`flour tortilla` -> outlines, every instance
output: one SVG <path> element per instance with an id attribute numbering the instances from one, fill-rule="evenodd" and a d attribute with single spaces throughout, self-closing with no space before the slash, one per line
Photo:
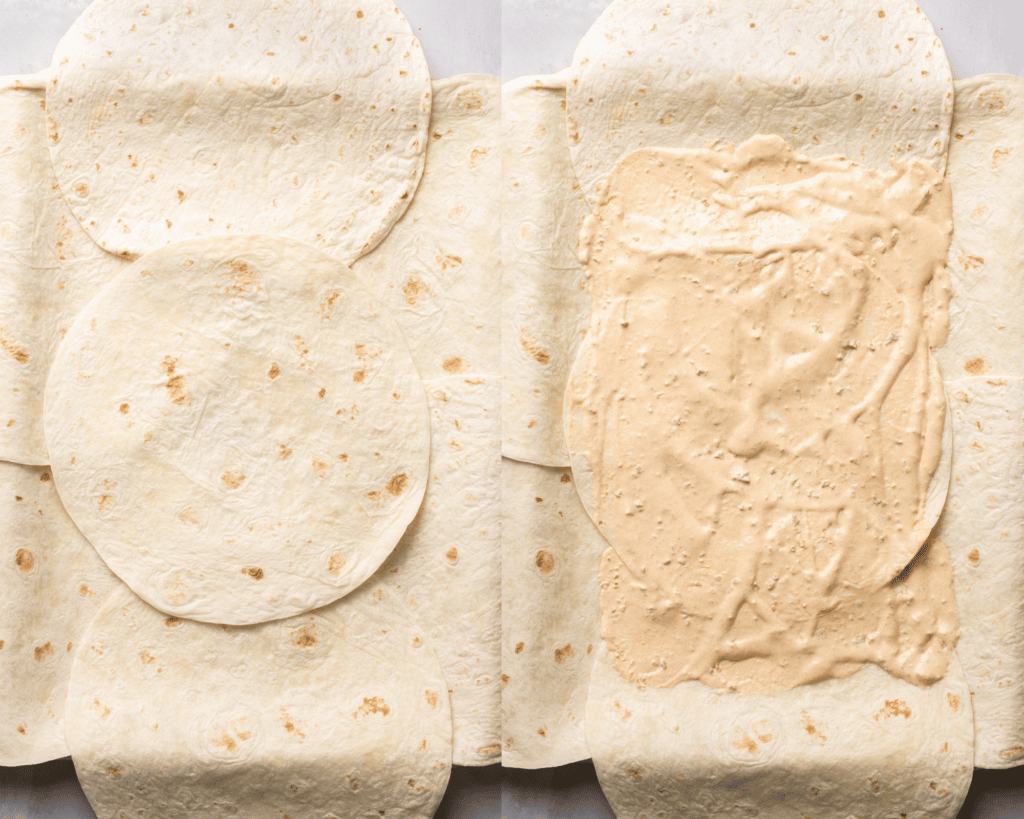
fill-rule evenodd
<path id="1" fill-rule="evenodd" d="M 65 512 L 47 467 L 27 466 L 0 461 L 0 585 L 3 589 L 3 604 L 0 608 L 0 766 L 32 765 L 68 755 L 64 734 L 64 708 L 73 653 L 111 589 L 120 585 Z"/>
<path id="2" fill-rule="evenodd" d="M 501 760 L 500 726 L 501 535 L 500 380 L 495 377 L 466 375 L 429 380 L 424 383 L 431 417 L 431 464 L 426 493 L 419 514 L 377 575 L 416 617 L 435 647 L 450 691 L 453 720 L 453 762 L 460 765 L 488 765 Z"/>
<path id="3" fill-rule="evenodd" d="M 503 765 L 526 768 L 558 766 L 590 757 L 584 733 L 584 713 L 592 667 L 600 642 L 599 574 L 601 556 L 607 544 L 581 506 L 569 469 L 546 467 L 505 459 L 502 466 L 503 497 L 502 566 L 503 631 L 502 664 Z"/>
<path id="4" fill-rule="evenodd" d="M 619 676 L 602 646 L 595 666 L 587 708 L 587 737 L 601 785 L 619 819 L 684 815 L 693 819 L 758 816 L 773 819 L 791 816 L 930 819 L 955 816 L 966 795 L 973 771 L 971 696 L 955 656 L 945 679 L 924 689 L 893 678 L 872 664 L 850 677 L 803 686 L 771 696 L 723 694 L 693 680 L 668 689 L 638 689 Z"/>
<path id="5" fill-rule="evenodd" d="M 1024 186 L 1024 149 L 1020 138 L 1024 128 L 1024 78 L 1001 75 L 984 75 L 956 83 L 956 101 L 947 175 L 953 190 L 954 232 L 949 265 L 954 296 L 950 306 L 950 341 L 936 353 L 947 380 L 989 374 L 1024 376 L 1024 236 Z"/>
<path id="6" fill-rule="evenodd" d="M 114 819 L 129 814 L 146 819 L 246 816 L 255 819 L 320 819 L 387 815 L 391 819 L 430 819 L 442 796 L 451 770 L 451 715 L 441 670 L 427 638 L 379 583 L 372 580 L 344 600 L 310 614 L 257 626 L 230 628 L 165 617 L 123 587 L 103 606 L 76 655 L 68 697 L 68 741 L 79 780 L 99 819 Z"/>
<path id="7" fill-rule="evenodd" d="M 500 112 L 499 80 L 485 75 L 462 75 L 436 82 L 424 174 L 408 212 L 378 249 L 352 267 L 370 289 L 391 309 L 408 341 L 417 367 L 424 380 L 464 373 L 500 373 L 500 327 L 498 321 L 501 273 L 500 201 L 497 195 L 501 172 L 499 148 Z"/>
<path id="8" fill-rule="evenodd" d="M 143 257 L 104 288 L 79 317 L 61 347 L 47 386 L 45 424 L 54 477 L 69 513 L 118 576 L 159 610 L 208 622 L 243 624 L 285 617 L 326 604 L 357 588 L 386 558 L 417 511 L 426 485 L 430 425 L 421 383 L 396 323 L 346 267 L 311 247 L 281 237 L 247 236 L 182 242 Z"/>
<path id="9" fill-rule="evenodd" d="M 278 3 L 273 0 L 200 0 L 184 5 L 174 0 L 95 0 L 76 21 L 56 48 L 47 96 L 51 157 L 62 191 L 76 217 L 103 248 L 132 258 L 172 242 L 211 235 L 271 232 L 303 240 L 348 263 L 373 248 L 400 217 L 413 196 L 422 169 L 431 97 L 428 68 L 410 26 L 390 0 L 333 0 L 315 3 Z"/>
<path id="10" fill-rule="evenodd" d="M 576 256 L 577 236 L 588 209 L 576 183 L 565 138 L 565 90 L 568 71 L 552 75 L 520 78 L 503 86 L 502 244 L 505 275 L 502 282 L 503 417 L 503 454 L 510 458 L 551 466 L 569 466 L 561 418 L 562 400 L 569 372 L 589 323 L 591 304 L 583 270 Z"/>
<path id="11" fill-rule="evenodd" d="M 943 171 L 953 104 L 952 77 L 942 46 L 925 14 L 910 0 L 847 3 L 768 0 L 754 4 L 727 0 L 687 0 L 670 4 L 633 0 L 617 0 L 606 9 L 577 47 L 567 92 L 569 145 L 576 174 L 592 207 L 598 185 L 622 155 L 640 147 L 701 147 L 710 140 L 723 139 L 738 143 L 757 133 L 784 136 L 796 150 L 816 158 L 839 154 L 875 168 L 889 168 L 889 155 L 922 157 Z"/>
<path id="12" fill-rule="evenodd" d="M 60 194 L 51 168 L 46 136 L 44 87 L 49 71 L 33 75 L 0 78 L 0 194 L 5 206 L 0 222 L 0 428 L 0 458 L 25 464 L 44 465 L 48 463 L 43 426 L 43 393 L 49 369 L 61 340 L 79 311 L 99 289 L 129 263 L 102 250 L 85 234 Z"/>

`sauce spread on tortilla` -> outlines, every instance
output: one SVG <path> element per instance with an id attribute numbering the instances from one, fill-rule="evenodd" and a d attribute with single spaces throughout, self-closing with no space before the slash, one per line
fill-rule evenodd
<path id="1" fill-rule="evenodd" d="M 948 556 L 940 543 L 919 555 L 944 498 L 943 487 L 930 493 L 941 452 L 946 400 L 931 348 L 945 343 L 950 291 L 945 266 L 952 228 L 950 187 L 930 165 L 916 159 L 880 173 L 843 159 L 814 160 L 795 154 L 781 138 L 760 136 L 740 145 L 691 150 L 643 149 L 624 157 L 611 174 L 579 240 L 594 303 L 591 328 L 566 399 L 568 440 L 577 472 L 590 472 L 595 519 L 612 546 L 602 564 L 602 630 L 620 674 L 657 687 L 697 678 L 717 688 L 758 692 L 848 675 L 868 661 L 921 686 L 942 678 L 958 631 Z"/>

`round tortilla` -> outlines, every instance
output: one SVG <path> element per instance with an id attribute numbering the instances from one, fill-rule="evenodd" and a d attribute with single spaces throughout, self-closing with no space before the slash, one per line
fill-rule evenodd
<path id="1" fill-rule="evenodd" d="M 221 627 L 163 616 L 123 587 L 102 608 L 75 657 L 68 697 L 67 736 L 78 778 L 99 819 L 130 815 L 142 819 L 183 819 L 245 816 L 260 819 L 386 816 L 390 819 L 430 819 L 450 778 L 451 718 L 444 678 L 430 644 L 390 594 L 374 581 L 330 607 L 284 621 L 243 628 Z"/>
<path id="2" fill-rule="evenodd" d="M 174 0 L 96 0 L 58 43 L 46 96 L 52 163 L 63 193 L 76 217 L 102 248 L 132 258 L 175 241 L 213 235 L 270 232 L 303 240 L 348 263 L 372 249 L 398 220 L 413 197 L 422 169 L 431 102 L 430 76 L 418 42 L 397 8 L 386 0 L 337 0 L 314 3 L 278 3 L 273 0 L 199 0 L 184 5 Z"/>
<path id="3" fill-rule="evenodd" d="M 723 819 L 855 816 L 862 819 L 902 816 L 915 819 L 954 817 L 964 800 L 973 774 L 973 728 L 971 695 L 954 652 L 946 678 L 923 689 L 893 677 L 873 664 L 847 678 L 821 682 L 770 695 L 724 694 L 694 680 L 669 688 L 639 688 L 618 675 L 603 644 L 594 667 L 586 713 L 586 735 L 602 789 L 619 819 L 683 815 L 697 819 Z"/>
<path id="4" fill-rule="evenodd" d="M 83 311 L 63 342 L 46 387 L 45 426 L 55 481 L 70 514 L 117 575 L 149 603 L 165 612 L 210 622 L 245 624 L 289 616 L 329 603 L 360 585 L 386 558 L 418 510 L 425 487 L 429 454 L 429 420 L 423 387 L 399 329 L 386 309 L 362 288 L 350 270 L 311 247 L 278 237 L 249 236 L 187 241 L 149 254 L 122 272 Z"/>
<path id="5" fill-rule="evenodd" d="M 953 104 L 952 77 L 943 48 L 925 14 L 910 0 L 847 4 L 823 3 L 810 5 L 802 0 L 763 0 L 755 4 L 718 0 L 686 0 L 670 4 L 631 0 L 617 0 L 607 8 L 578 45 L 567 90 L 567 123 L 572 163 L 590 205 L 596 204 L 596 188 L 621 156 L 640 147 L 703 147 L 708 141 L 722 139 L 738 143 L 755 134 L 782 135 L 797 151 L 817 158 L 840 154 L 872 167 L 888 169 L 890 156 L 926 158 L 938 171 L 944 170 Z"/>
<path id="6" fill-rule="evenodd" d="M 111 589 L 120 584 L 72 522 L 60 502 L 48 467 L 26 466 L 0 461 L 0 579 L 4 602 L 0 609 L 0 766 L 32 765 L 68 755 L 64 734 L 64 711 L 73 652 Z"/>

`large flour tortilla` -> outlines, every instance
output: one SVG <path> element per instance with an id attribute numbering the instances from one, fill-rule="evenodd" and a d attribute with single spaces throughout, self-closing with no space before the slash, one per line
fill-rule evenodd
<path id="1" fill-rule="evenodd" d="M 689 819 L 788 819 L 799 816 L 869 819 L 952 819 L 965 798 L 973 772 L 971 696 L 955 656 L 945 680 L 923 689 L 894 678 L 872 664 L 845 680 L 830 680 L 766 697 L 719 693 L 698 682 L 687 682 L 669 689 L 638 689 L 616 673 L 603 646 L 594 669 L 586 717 L 587 737 L 601 785 L 619 819 L 685 816 Z"/>
<path id="2" fill-rule="evenodd" d="M 423 505 L 405 535 L 377 574 L 407 606 L 428 634 L 438 654 L 451 697 L 453 724 L 453 759 L 456 765 L 484 765 L 498 762 L 501 757 L 500 738 L 501 609 L 501 478 L 499 398 L 500 382 L 497 377 L 465 375 L 435 379 L 424 382 L 431 419 L 431 454 L 430 473 Z"/>
<path id="3" fill-rule="evenodd" d="M 584 734 L 584 712 L 592 667 L 600 642 L 599 572 L 601 556 L 607 545 L 581 505 L 569 469 L 545 467 L 506 459 L 502 465 L 502 597 L 503 601 L 502 682 L 503 765 L 532 769 L 566 764 L 590 757 Z"/>
<path id="4" fill-rule="evenodd" d="M 1024 689 L 1019 638 L 1024 621 L 1020 590 L 1024 587 L 1024 564 L 1019 557 L 1024 540 L 1024 382 L 1024 222 L 1020 217 L 1024 206 L 1024 148 L 1019 144 L 1024 122 L 1024 78 L 988 75 L 958 83 L 947 174 L 953 189 L 954 236 L 949 259 L 953 289 L 948 343 L 936 353 L 944 369 L 952 411 L 954 437 L 953 476 L 946 507 L 937 532 L 951 553 L 962 630 L 959 651 L 975 707 L 976 765 L 987 768 L 1004 768 L 1024 764 Z"/>
<path id="5" fill-rule="evenodd" d="M 166 612 L 206 621 L 239 624 L 289 616 L 333 601 L 360 585 L 390 553 L 419 507 L 427 477 L 429 422 L 422 386 L 395 320 L 343 265 L 309 246 L 282 237 L 246 236 L 184 242 L 150 253 L 120 274 L 87 306 L 66 337 L 50 375 L 45 402 L 47 438 L 55 480 L 70 514 L 117 575 L 152 605 Z"/>
<path id="6" fill-rule="evenodd" d="M 36 465 L 48 464 L 43 427 L 43 394 L 49 369 L 61 339 L 80 310 L 127 262 L 100 249 L 81 228 L 61 195 L 52 171 L 46 137 L 44 85 L 49 72 L 0 80 L 0 195 L 4 204 L 0 224 L 0 459 Z"/>
<path id="7" fill-rule="evenodd" d="M 49 468 L 19 465 L 0 461 L 0 585 L 3 603 L 0 607 L 0 766 L 35 764 L 68 755 L 64 734 L 64 708 L 72 659 L 87 627 L 117 581 L 68 516 L 58 498 Z"/>
<path id="8" fill-rule="evenodd" d="M 577 236 L 588 209 L 576 183 L 565 138 L 565 91 L 567 70 L 555 75 L 520 78 L 503 86 L 502 250 L 505 273 L 502 283 L 503 427 L 503 455 L 523 461 L 553 466 L 569 465 L 562 426 L 562 401 L 568 374 L 588 325 L 591 305 L 583 270 L 576 256 Z"/>
<path id="9" fill-rule="evenodd" d="M 335 0 L 313 3 L 278 3 L 273 0 L 196 0 L 185 5 L 173 0 L 96 0 L 71 27 L 56 49 L 46 100 L 53 168 L 75 216 L 103 248 L 133 257 L 178 240 L 212 235 L 269 232 L 301 239 L 348 263 L 373 248 L 400 217 L 413 196 L 422 169 L 431 96 L 427 65 L 408 23 L 389 0 Z"/>
<path id="10" fill-rule="evenodd" d="M 738 143 L 755 133 L 784 136 L 797 151 L 816 157 L 840 154 L 872 167 L 888 168 L 890 155 L 922 157 L 943 170 L 953 104 L 952 81 L 947 59 L 927 17 L 911 0 L 848 3 L 763 0 L 757 3 L 711 0 L 653 3 L 646 0 L 618 0 L 609 6 L 577 47 L 567 93 L 569 144 L 575 171 L 592 206 L 598 185 L 620 156 L 640 147 L 700 147 L 710 140 L 724 139 Z"/>
<path id="11" fill-rule="evenodd" d="M 501 173 L 499 146 L 500 112 L 499 80 L 485 75 L 462 75 L 436 82 L 423 179 L 407 212 L 379 248 L 352 268 L 393 313 L 407 339 L 420 375 L 426 380 L 461 373 L 498 373 L 500 369 L 499 307 L 501 272 L 500 200 L 497 194 Z"/>
<path id="12" fill-rule="evenodd" d="M 103 607 L 76 655 L 68 697 L 68 741 L 79 779 L 98 818 L 185 819 L 244 816 L 253 819 L 314 819 L 385 816 L 389 819 L 430 819 L 442 796 L 451 770 L 451 716 L 441 671 L 429 642 L 380 584 L 372 581 L 329 608 L 287 620 L 243 628 L 222 627 L 164 616 L 122 587 Z"/>

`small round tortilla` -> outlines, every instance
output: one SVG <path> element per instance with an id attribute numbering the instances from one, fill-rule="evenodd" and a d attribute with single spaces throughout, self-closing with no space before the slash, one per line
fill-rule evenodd
<path id="1" fill-rule="evenodd" d="M 117 575 L 161 611 L 209 622 L 244 624 L 290 616 L 329 603 L 360 585 L 386 558 L 418 510 L 425 487 L 429 454 L 429 419 L 423 387 L 402 336 L 390 313 L 361 287 L 349 269 L 311 247 L 278 237 L 249 236 L 185 242 L 151 253 L 122 272 L 88 305 L 67 335 L 51 371 L 45 399 L 45 426 L 55 481 L 70 514 Z"/>
<path id="2" fill-rule="evenodd" d="M 182 4 L 173 0 L 97 0 L 82 14 L 57 46 L 47 98 L 51 160 L 63 193 L 76 217 L 102 248 L 133 258 L 169 243 L 202 236 L 270 232 L 303 240 L 348 263 L 374 248 L 411 202 L 422 170 L 431 103 L 430 76 L 418 42 L 397 8 L 386 0 L 335 0 L 315 3 L 209 0 Z"/>
<path id="3" fill-rule="evenodd" d="M 222 627 L 166 617 L 121 587 L 99 613 L 75 658 L 69 687 L 67 735 L 78 778 L 99 819 L 185 819 L 245 816 L 260 819 L 386 816 L 390 819 L 430 819 L 450 778 L 451 717 L 444 679 L 431 646 L 397 601 L 374 581 L 330 607 L 284 621 L 243 628 Z"/>
<path id="4" fill-rule="evenodd" d="M 697 819 L 782 819 L 791 817 L 881 819 L 885 817 L 952 819 L 964 801 L 973 773 L 973 726 L 971 694 L 954 652 L 946 678 L 928 687 L 916 687 L 870 664 L 846 679 L 825 681 L 770 695 L 725 694 L 692 680 L 670 688 L 639 688 L 618 675 L 603 644 L 593 670 L 586 712 L 586 736 L 602 789 L 619 819 L 680 815 Z"/>
<path id="5" fill-rule="evenodd" d="M 888 0 L 873 4 L 806 3 L 801 0 L 764 0 L 754 3 L 725 0 L 686 0 L 669 4 L 632 0 L 617 0 L 607 8 L 578 45 L 567 90 L 567 126 L 573 165 L 589 203 L 595 205 L 596 188 L 621 156 L 640 147 L 703 147 L 707 142 L 722 139 L 738 143 L 756 134 L 782 135 L 797 151 L 817 158 L 840 154 L 872 167 L 888 169 L 890 156 L 924 158 L 940 171 L 944 170 L 953 105 L 952 75 L 943 48 L 925 14 L 911 0 Z"/>

